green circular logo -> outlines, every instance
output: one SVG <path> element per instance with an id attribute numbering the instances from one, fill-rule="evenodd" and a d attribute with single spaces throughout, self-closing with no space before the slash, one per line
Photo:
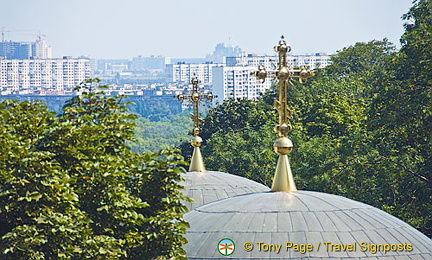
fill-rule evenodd
<path id="1" fill-rule="evenodd" d="M 224 256 L 228 256 L 232 254 L 235 250 L 235 245 L 234 241 L 228 238 L 223 238 L 225 239 L 221 239 L 218 244 L 218 251 L 220 254 Z"/>

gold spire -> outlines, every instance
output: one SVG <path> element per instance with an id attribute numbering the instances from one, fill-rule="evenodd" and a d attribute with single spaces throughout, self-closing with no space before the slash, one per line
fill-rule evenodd
<path id="1" fill-rule="evenodd" d="M 191 144 L 194 148 L 189 169 L 191 171 L 204 172 L 205 168 L 200 150 L 201 142 L 202 144 L 202 139 L 199 135 L 200 131 L 201 131 L 200 126 L 204 121 L 199 117 L 198 106 L 199 108 L 199 102 L 203 99 L 211 100 L 215 97 L 211 92 L 205 95 L 198 92 L 198 86 L 199 80 L 194 73 L 194 77 L 191 81 L 192 87 L 192 92 L 188 95 L 181 94 L 176 96 L 178 100 L 182 102 L 185 100 L 189 100 L 192 104 L 193 108 L 193 112 L 190 116 L 194 123 L 194 127 L 192 132 L 194 136 L 192 140 L 191 139 Z"/>
<path id="2" fill-rule="evenodd" d="M 292 78 L 298 78 L 301 83 L 305 83 L 309 77 L 314 76 L 313 72 L 305 68 L 297 69 L 289 69 L 287 62 L 287 53 L 291 51 L 291 47 L 287 45 L 283 35 L 277 46 L 275 46 L 275 51 L 278 52 L 279 59 L 277 71 L 269 71 L 278 81 L 278 90 L 279 96 L 278 100 L 275 100 L 274 105 L 279 114 L 279 120 L 278 124 L 275 128 L 275 131 L 279 133 L 280 138 L 275 141 L 274 146 L 275 151 L 279 156 L 273 181 L 271 191 L 297 191 L 292 174 L 287 154 L 291 152 L 293 146 L 291 140 L 286 137 L 288 133 L 292 130 L 292 126 L 290 125 L 288 120 L 292 118 L 292 112 L 287 105 L 287 84 L 292 84 Z M 264 66 L 259 66 L 258 70 L 255 74 L 258 78 L 264 82 L 268 75 L 268 74 Z"/>

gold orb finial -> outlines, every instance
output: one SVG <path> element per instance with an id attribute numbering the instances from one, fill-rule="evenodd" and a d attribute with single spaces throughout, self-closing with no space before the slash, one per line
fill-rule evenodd
<path id="1" fill-rule="evenodd" d="M 282 155 L 286 155 L 292 151 L 293 147 L 292 141 L 286 137 L 282 136 L 274 142 L 274 149 L 277 154 Z"/>
<path id="2" fill-rule="evenodd" d="M 191 141 L 191 145 L 194 147 L 200 147 L 203 141 L 201 137 L 196 135 L 196 136 L 193 137 Z"/>

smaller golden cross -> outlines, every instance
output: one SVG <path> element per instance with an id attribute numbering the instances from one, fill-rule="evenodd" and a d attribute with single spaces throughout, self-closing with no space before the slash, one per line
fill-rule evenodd
<path id="1" fill-rule="evenodd" d="M 205 94 L 199 93 L 198 89 L 198 85 L 199 81 L 195 74 L 193 79 L 192 77 L 191 83 L 192 85 L 192 90 L 190 94 L 182 94 L 175 96 L 178 100 L 182 102 L 185 100 L 187 100 L 191 102 L 193 107 L 193 113 L 190 114 L 192 121 L 193 119 L 194 125 L 193 134 L 194 136 L 198 136 L 200 132 L 200 126 L 203 122 L 203 120 L 199 117 L 199 113 L 198 109 L 200 101 L 206 99 L 211 101 L 214 98 L 218 96 L 214 96 L 211 92 L 207 94 Z"/>

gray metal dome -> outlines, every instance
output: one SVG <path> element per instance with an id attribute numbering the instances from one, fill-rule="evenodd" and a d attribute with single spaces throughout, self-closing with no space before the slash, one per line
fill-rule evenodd
<path id="1" fill-rule="evenodd" d="M 212 171 L 207 171 L 203 172 L 187 172 L 181 176 L 186 180 L 180 184 L 184 187 L 183 194 L 195 200 L 193 203 L 185 203 L 189 210 L 191 210 L 199 206 L 215 201 L 237 195 L 256 192 L 269 191 L 268 187 L 257 182 L 235 175 L 222 172 Z"/>
<path id="2" fill-rule="evenodd" d="M 297 191 L 293 192 L 262 192 L 235 196 L 198 207 L 184 216 L 190 225 L 186 235 L 188 242 L 184 247 L 189 259 L 266 259 L 270 258 L 283 259 L 361 259 L 365 258 L 374 259 L 432 259 L 432 241 L 420 232 L 399 219 L 372 206 L 339 196 L 324 193 L 307 191 Z M 235 246 L 234 251 L 231 255 L 225 256 L 219 252 L 219 243 L 224 237 L 232 240 Z M 249 251 L 244 249 L 245 244 Z"/>

